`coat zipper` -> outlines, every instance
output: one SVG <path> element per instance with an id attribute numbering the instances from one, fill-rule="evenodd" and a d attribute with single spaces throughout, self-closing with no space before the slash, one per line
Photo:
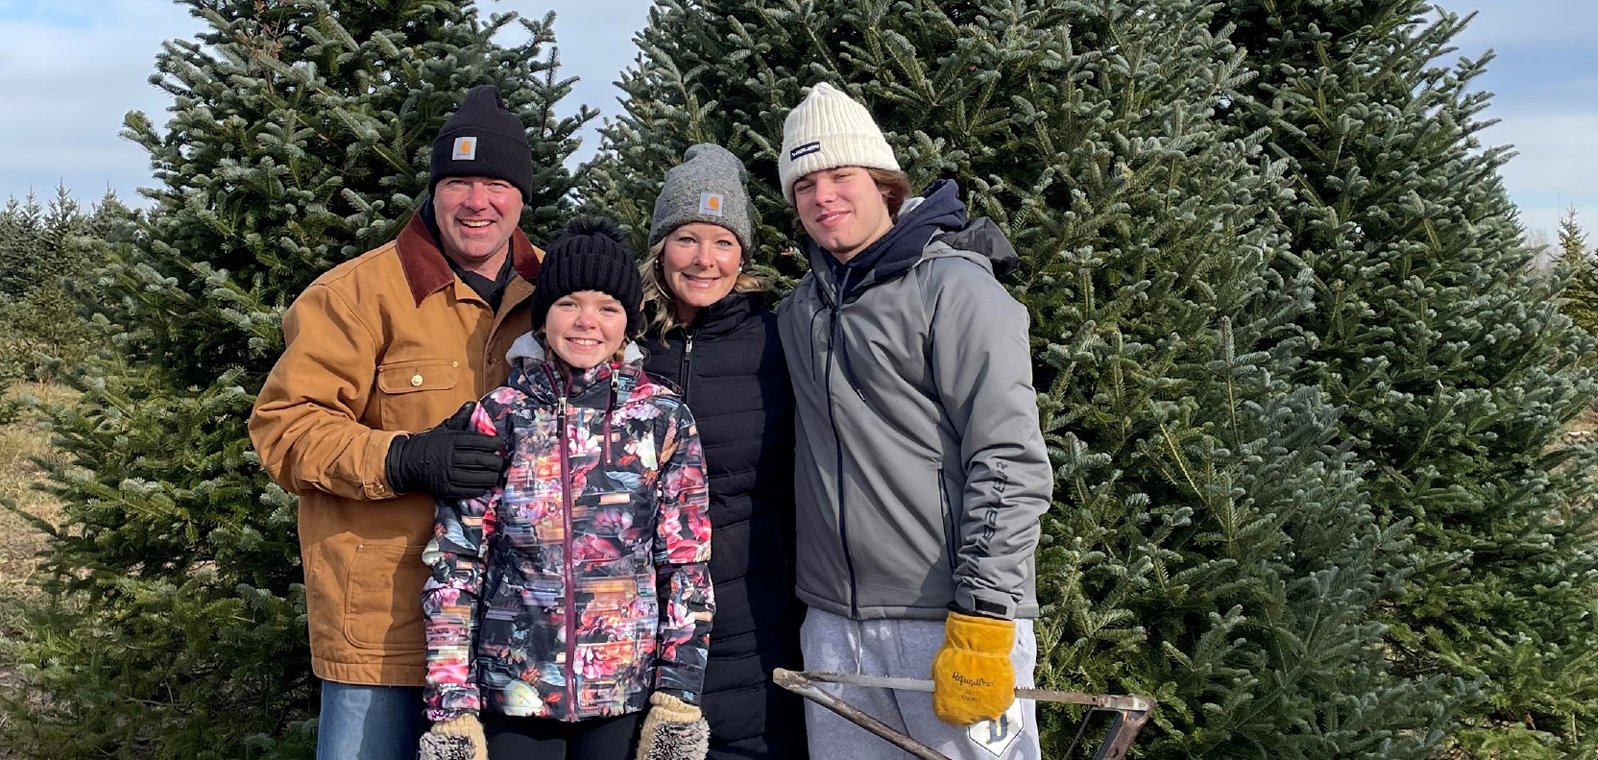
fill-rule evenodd
<path id="1" fill-rule="evenodd" d="M 683 402 L 692 408 L 689 396 L 689 390 L 691 382 L 691 359 L 693 351 L 695 332 L 690 331 L 686 334 L 684 351 L 680 365 L 680 380 L 682 388 Z"/>
<path id="2" fill-rule="evenodd" d="M 601 454 L 600 471 L 605 472 L 609 467 L 609 457 L 612 435 L 611 419 L 617 398 L 620 375 L 618 366 L 617 371 L 613 372 L 605 411 L 602 423 L 602 436 L 600 448 Z"/>
<path id="3" fill-rule="evenodd" d="M 834 344 L 841 336 L 840 314 L 842 294 L 850 272 L 846 269 L 838 290 L 838 297 L 833 304 L 827 351 L 826 382 L 829 418 L 835 443 L 836 460 L 835 465 L 835 481 L 838 485 L 839 533 L 849 579 L 849 601 L 852 618 L 859 619 L 857 580 L 849 544 L 845 502 L 843 444 L 838 427 L 832 392 L 832 376 Z"/>
<path id="4" fill-rule="evenodd" d="M 574 568 L 572 562 L 573 540 L 571 483 L 569 475 L 568 430 L 568 399 L 571 389 L 571 380 L 567 379 L 565 390 L 559 398 L 558 421 L 559 431 L 557 442 L 560 448 L 560 473 L 563 503 L 563 551 L 562 570 L 566 587 L 565 600 L 565 624 L 566 654 L 564 672 L 568 722 L 577 720 L 578 708 L 576 702 L 575 675 L 576 629 Z M 545 370 L 554 386 L 556 379 L 546 364 Z"/>

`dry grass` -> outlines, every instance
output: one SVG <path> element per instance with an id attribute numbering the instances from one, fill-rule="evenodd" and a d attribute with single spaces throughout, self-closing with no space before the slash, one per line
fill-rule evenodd
<path id="1" fill-rule="evenodd" d="M 36 516 L 54 522 L 59 506 L 51 496 L 34 487 L 43 480 L 43 473 L 32 460 L 37 457 L 48 458 L 64 456 L 50 449 L 49 433 L 41 428 L 40 413 L 25 408 L 17 422 L 0 427 L 0 497 Z M 37 562 L 36 555 L 44 545 L 44 536 L 20 516 L 0 508 L 0 609 L 11 606 L 2 602 L 30 592 L 25 583 Z M 70 401 L 74 392 L 62 386 L 22 382 L 13 389 L 12 393 L 31 395 L 47 403 L 60 403 Z M 5 623 L 0 615 L 0 627 Z"/>
<path id="2" fill-rule="evenodd" d="M 42 429 L 40 412 L 24 408 L 16 422 L 0 426 L 0 497 L 33 515 L 54 523 L 60 507 L 53 497 L 35 488 L 45 477 L 33 460 L 37 458 L 59 458 L 65 456 L 50 447 L 50 434 Z M 28 585 L 28 580 L 38 562 L 37 553 L 45 546 L 45 536 L 26 520 L 6 509 L 0 509 L 0 641 L 16 633 L 18 601 L 38 592 Z M 71 400 L 74 392 L 62 386 L 22 382 L 11 390 L 14 395 L 30 395 L 46 403 L 65 403 Z M 0 689 L 14 690 L 18 683 L 8 663 L 0 659 Z M 10 759 L 13 755 L 0 746 L 0 760 Z M 0 715 L 0 722 L 8 717 Z"/>
<path id="3" fill-rule="evenodd" d="M 1598 434 L 1598 405 L 1594 405 L 1572 420 L 1566 431 L 1567 438 L 1583 438 Z"/>

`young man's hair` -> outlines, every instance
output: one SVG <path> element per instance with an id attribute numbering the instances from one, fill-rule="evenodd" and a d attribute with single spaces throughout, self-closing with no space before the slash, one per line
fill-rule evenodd
<path id="1" fill-rule="evenodd" d="M 866 168 L 868 174 L 882 193 L 891 219 L 897 222 L 900 209 L 912 189 L 907 175 L 900 171 L 875 168 Z"/>

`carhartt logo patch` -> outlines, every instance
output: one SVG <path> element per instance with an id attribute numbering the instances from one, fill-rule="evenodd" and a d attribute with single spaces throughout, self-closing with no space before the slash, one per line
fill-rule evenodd
<path id="1" fill-rule="evenodd" d="M 452 160 L 475 160 L 477 141 L 475 137 L 457 137 L 454 142 L 452 156 Z"/>
<path id="2" fill-rule="evenodd" d="M 699 213 L 718 217 L 723 216 L 723 196 L 717 193 L 705 192 L 701 194 L 699 209 Z"/>
<path id="3" fill-rule="evenodd" d="M 790 150 L 790 160 L 796 160 L 804 156 L 819 152 L 821 149 L 821 144 L 818 140 L 798 146 Z"/>

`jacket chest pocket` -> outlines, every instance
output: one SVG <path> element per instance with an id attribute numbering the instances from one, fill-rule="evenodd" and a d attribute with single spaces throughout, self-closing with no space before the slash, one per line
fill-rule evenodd
<path id="1" fill-rule="evenodd" d="M 378 368 L 376 382 L 377 421 L 380 429 L 419 432 L 435 427 L 449 417 L 465 402 L 472 400 L 469 388 L 461 388 L 459 361 L 434 360 L 430 361 L 408 361 L 385 363 Z"/>

